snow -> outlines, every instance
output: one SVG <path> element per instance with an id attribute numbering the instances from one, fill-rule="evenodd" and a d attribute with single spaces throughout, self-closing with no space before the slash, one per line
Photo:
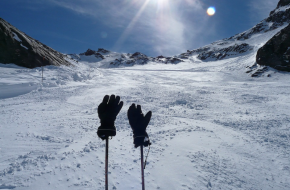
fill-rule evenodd
<path id="1" fill-rule="evenodd" d="M 274 13 L 280 12 L 284 12 L 290 8 L 290 6 L 288 5 L 284 6 L 282 6 L 274 10 Z"/>
<path id="2" fill-rule="evenodd" d="M 80 62 L 74 67 L 44 67 L 44 79 L 41 83 L 41 68 L 27 69 L 11 65 L 1 65 L 0 70 L 1 79 L 0 120 L 1 131 L 0 140 L 0 182 L 1 188 L 21 190 L 54 189 L 104 189 L 104 142 L 99 139 L 96 133 L 99 122 L 96 109 L 105 94 L 119 94 L 125 104 L 116 121 L 117 136 L 110 140 L 109 167 L 109 183 L 111 189 L 140 189 L 140 150 L 133 147 L 133 139 L 126 113 L 132 103 L 140 104 L 145 113 L 150 110 L 154 113 L 147 131 L 152 144 L 145 173 L 146 189 L 290 189 L 289 133 L 289 73 L 277 73 L 273 70 L 268 71 L 273 77 L 250 78 L 244 71 L 246 65 L 251 65 L 255 58 L 254 53 L 221 61 L 196 64 L 189 61 L 175 65 L 167 65 L 155 63 L 127 68 L 101 68 L 92 63 Z"/>
<path id="3" fill-rule="evenodd" d="M 140 150 L 134 148 L 132 132 L 127 119 L 127 110 L 132 103 L 141 104 L 143 112 L 152 111 L 152 118 L 147 129 L 152 144 L 145 171 L 146 189 L 175 189 L 184 190 L 197 189 L 201 190 L 218 189 L 273 189 L 286 190 L 290 189 L 290 140 L 290 112 L 290 94 L 289 73 L 269 69 L 259 78 L 252 78 L 245 67 L 255 64 L 256 50 L 268 41 L 278 30 L 256 35 L 245 41 L 255 47 L 253 51 L 219 61 L 200 61 L 194 55 L 180 64 L 164 64 L 151 62 L 146 65 L 136 65 L 132 67 L 113 67 L 108 64 L 122 55 L 114 52 L 107 55 L 105 60 L 96 60 L 92 57 L 81 57 L 78 63 L 72 61 L 73 67 L 45 66 L 43 81 L 41 68 L 28 69 L 9 64 L 0 64 L 0 189 L 31 190 L 44 190 L 59 189 L 63 190 L 104 189 L 105 144 L 96 134 L 99 123 L 97 109 L 105 94 L 115 94 L 120 96 L 125 105 L 116 119 L 117 136 L 109 141 L 109 189 L 141 189 Z M 143 155 L 147 155 L 147 147 Z"/>
<path id="4" fill-rule="evenodd" d="M 12 32 L 13 34 L 13 38 L 19 42 L 23 42 L 22 41 L 18 36 L 16 33 Z M 26 48 L 24 49 L 29 49 L 21 43 L 21 45 L 20 43 L 21 47 Z"/>
<path id="5" fill-rule="evenodd" d="M 29 49 L 27 47 L 21 44 L 20 43 L 21 47 L 22 47 L 26 49 Z"/>
<path id="6" fill-rule="evenodd" d="M 18 36 L 16 33 L 12 32 L 13 34 L 13 38 L 19 42 L 23 42 L 22 41 Z"/>

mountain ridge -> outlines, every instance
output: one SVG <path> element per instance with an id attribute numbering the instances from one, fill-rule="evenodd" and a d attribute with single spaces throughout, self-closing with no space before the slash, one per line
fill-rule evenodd
<path id="1" fill-rule="evenodd" d="M 109 63 L 109 66 L 132 66 L 137 64 L 142 65 L 151 62 L 163 63 L 168 64 L 175 64 L 186 61 L 190 61 L 195 62 L 197 59 L 204 62 L 221 60 L 240 56 L 244 55 L 248 53 L 257 51 L 270 39 L 279 32 L 290 23 L 290 0 L 280 0 L 277 6 L 274 10 L 270 12 L 269 16 L 253 27 L 245 31 L 227 38 L 213 42 L 211 44 L 195 49 L 173 56 L 169 57 L 160 56 L 154 57 L 149 57 L 139 52 L 133 54 L 127 53 L 114 53 L 110 56 L 106 55 L 107 56 L 101 55 L 98 51 L 90 50 L 89 48 L 87 52 L 79 54 L 70 54 L 71 57 L 77 58 L 78 61 L 83 60 L 87 60 L 88 51 L 89 51 L 93 51 L 97 59 L 90 59 L 89 63 L 90 62 L 99 62 L 104 61 L 110 57 L 112 59 L 108 61 L 105 61 Z M 264 34 L 267 36 L 264 38 L 258 37 Z M 134 54 L 139 56 L 134 57 Z M 107 53 L 111 51 L 106 50 Z M 88 55 L 92 57 L 92 54 Z M 256 63 L 253 63 L 254 66 Z M 276 69 L 280 69 L 278 67 Z"/>
<path id="2" fill-rule="evenodd" d="M 32 68 L 49 65 L 57 65 L 55 66 L 65 65 L 67 66 L 72 64 L 68 61 L 67 61 L 65 56 L 57 51 L 34 39 L 18 29 L 0 17 L 0 63 L 8 64 L 9 63 L 13 63 L 19 66 L 30 68 Z"/>

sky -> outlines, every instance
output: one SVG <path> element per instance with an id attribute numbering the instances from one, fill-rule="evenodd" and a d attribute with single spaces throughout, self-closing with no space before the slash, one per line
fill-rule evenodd
<path id="1" fill-rule="evenodd" d="M 68 54 L 73 53 L 83 53 L 89 48 L 95 50 L 102 48 L 117 52 L 128 53 L 140 52 L 153 57 L 160 55 L 167 56 L 175 55 L 204 46 L 218 40 L 230 37 L 249 29 L 267 17 L 271 10 L 275 9 L 279 0 L 24 0 L 0 0 L 0 17 L 4 19 L 28 35 L 34 38 L 60 52 Z M 208 7 L 214 7 L 216 11 L 214 15 L 210 17 L 207 13 Z"/>

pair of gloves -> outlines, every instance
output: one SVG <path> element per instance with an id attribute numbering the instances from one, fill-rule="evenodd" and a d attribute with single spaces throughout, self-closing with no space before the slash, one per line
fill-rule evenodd
<path id="1" fill-rule="evenodd" d="M 106 139 L 110 136 L 116 136 L 116 129 L 114 123 L 118 114 L 122 108 L 123 104 L 119 96 L 112 95 L 110 96 L 106 95 L 101 103 L 98 108 L 98 115 L 100 119 L 101 125 L 98 129 L 97 135 L 103 140 Z M 140 107 L 142 106 L 133 104 L 129 107 L 127 114 L 129 121 L 129 123 L 133 131 L 133 135 L 135 148 L 142 145 L 146 147 L 151 144 L 146 129 L 150 121 L 152 114 L 151 110 L 144 116 Z"/>

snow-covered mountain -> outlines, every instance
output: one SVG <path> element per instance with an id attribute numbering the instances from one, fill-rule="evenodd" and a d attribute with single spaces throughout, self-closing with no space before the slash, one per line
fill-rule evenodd
<path id="1" fill-rule="evenodd" d="M 288 26 L 283 29 L 277 34 L 270 39 L 263 47 L 258 50 L 256 60 L 258 64 L 263 65 L 267 65 L 279 70 L 286 71 L 290 72 L 290 42 L 290 23 Z"/>
<path id="2" fill-rule="evenodd" d="M 185 53 L 179 55 L 176 57 L 183 59 L 189 58 L 196 55 L 198 59 L 205 61 L 221 60 L 223 59 L 240 56 L 244 54 L 252 51 L 256 52 L 258 49 L 264 45 L 266 41 L 267 41 L 290 23 L 290 1 L 280 1 L 278 6 L 270 13 L 269 17 L 263 20 L 252 28 L 246 31 L 225 39 L 214 42 L 212 44 L 193 50 L 189 50 Z"/>
<path id="3" fill-rule="evenodd" d="M 11 64 L 0 64 L 0 189 L 29 190 L 80 190 L 89 189 L 104 190 L 105 144 L 96 134 L 100 122 L 97 114 L 98 106 L 106 94 L 115 94 L 120 96 L 124 105 L 116 120 L 117 135 L 109 141 L 109 189 L 125 190 L 132 189 L 141 189 L 140 150 L 134 148 L 132 132 L 127 117 L 127 110 L 132 103 L 141 105 L 143 112 L 152 111 L 152 117 L 147 130 L 152 144 L 145 171 L 145 189 L 176 190 L 212 190 L 216 189 L 253 190 L 290 190 L 290 184 L 290 104 L 289 97 L 290 93 L 289 74 L 255 64 L 257 51 L 262 46 L 286 26 L 287 22 L 267 31 L 261 31 L 251 35 L 246 39 L 235 37 L 217 42 L 203 48 L 198 52 L 172 57 L 184 61 L 177 64 L 163 64 L 168 58 L 161 57 L 151 58 L 144 64 L 125 63 L 129 60 L 146 60 L 147 56 L 140 53 L 132 54 L 122 54 L 100 49 L 96 51 L 89 50 L 82 54 L 69 55 L 79 62 L 67 59 L 73 67 L 67 66 L 44 66 L 43 76 L 40 68 L 29 69 Z M 224 58 L 207 57 L 204 61 L 198 57 L 202 52 L 218 50 L 229 48 Z M 280 2 L 289 2 L 280 0 L 278 10 L 289 10 Z M 116 59 L 122 59 L 119 66 L 114 65 Z M 255 78 L 249 77 L 255 74 L 266 77 Z M 145 148 L 145 156 L 149 149 Z"/>
<path id="4" fill-rule="evenodd" d="M 34 39 L 10 24 L 6 21 L 0 17 L 0 63 L 8 64 L 13 63 L 23 67 L 32 68 L 49 65 L 57 65 L 55 66 L 64 65 L 70 65 L 70 62 L 66 61 L 66 57 L 62 54 Z"/>
<path id="5" fill-rule="evenodd" d="M 84 61 L 97 63 L 103 67 L 124 66 L 143 65 L 152 62 L 170 64 L 177 64 L 186 61 L 190 61 L 194 63 L 222 60 L 241 56 L 257 52 L 265 43 L 290 23 L 290 2 L 287 0 L 285 1 L 280 1 L 276 9 L 271 12 L 268 18 L 265 19 L 252 28 L 246 31 L 226 39 L 220 40 L 200 48 L 188 51 L 172 57 L 159 56 L 155 58 L 147 56 L 141 53 L 137 52 L 133 54 L 111 52 L 101 48 L 96 51 L 88 49 L 85 53 L 77 54 L 70 54 L 71 57 L 79 61 Z M 252 64 L 247 66 L 249 68 L 248 73 L 252 73 L 252 76 L 258 76 L 268 68 L 257 66 L 255 60 Z M 273 66 L 272 64 L 267 66 Z M 279 67 L 275 68 L 279 70 Z"/>
<path id="6" fill-rule="evenodd" d="M 168 64 L 176 64 L 184 61 L 181 61 L 183 60 L 173 57 L 169 57 L 159 56 L 155 58 L 146 56 L 146 55 L 139 52 L 136 52 L 132 54 L 128 53 L 122 53 L 112 52 L 108 50 L 102 49 L 104 48 L 100 48 L 96 51 L 89 49 L 86 52 L 78 54 L 69 54 L 70 58 L 74 59 L 77 61 L 81 61 L 93 63 L 97 63 L 99 62 L 101 66 L 108 67 L 124 66 L 143 65 L 152 62 Z"/>

